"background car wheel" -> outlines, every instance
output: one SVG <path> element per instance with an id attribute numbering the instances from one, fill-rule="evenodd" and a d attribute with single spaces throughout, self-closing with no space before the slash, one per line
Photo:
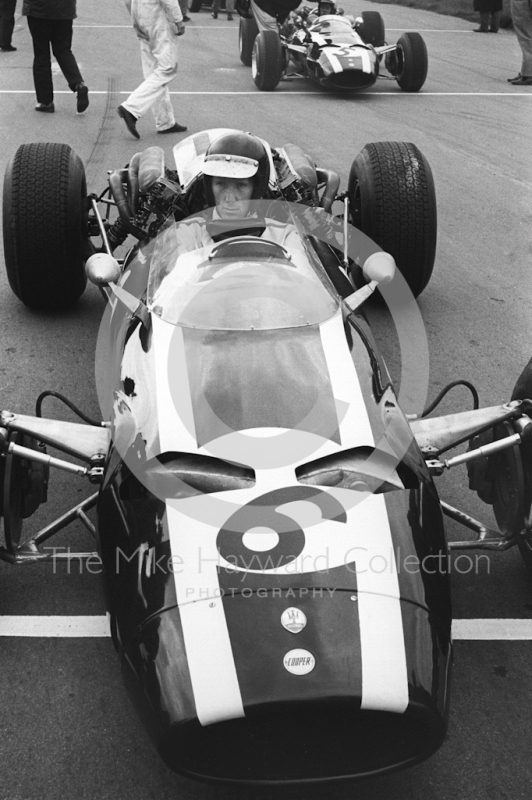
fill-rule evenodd
<path id="1" fill-rule="evenodd" d="M 248 18 L 242 18 L 241 16 L 239 24 L 239 39 L 240 61 L 246 66 L 252 66 L 252 56 L 254 43 L 258 33 L 258 27 L 254 17 Z"/>
<path id="2" fill-rule="evenodd" d="M 532 503 L 532 444 L 527 443 L 521 445 L 519 449 L 519 456 L 521 460 L 524 476 L 524 506 L 525 512 L 530 518 L 530 510 Z M 532 399 L 532 358 L 525 367 L 519 377 L 512 393 L 511 400 Z M 518 538 L 518 545 L 520 553 L 527 567 L 532 570 L 532 532 L 523 534 L 519 531 Z"/>
<path id="3" fill-rule="evenodd" d="M 70 306 L 81 296 L 86 285 L 84 265 L 84 247 L 87 237 L 86 179 L 83 163 L 69 145 L 56 143 L 31 143 L 20 146 L 6 168 L 3 196 L 3 229 L 5 261 L 8 279 L 13 292 L 26 305 L 37 310 L 56 310 Z"/>
<path id="4" fill-rule="evenodd" d="M 194 13 L 198 12 L 202 9 L 203 0 L 190 0 L 189 10 Z"/>
<path id="5" fill-rule="evenodd" d="M 413 92 L 419 91 L 426 80 L 428 68 L 428 58 L 426 45 L 420 34 L 415 32 L 409 32 L 404 34 L 398 39 L 396 47 L 396 59 L 394 75 L 398 84 L 404 91 Z"/>
<path id="6" fill-rule="evenodd" d="M 357 27 L 357 31 L 365 43 L 370 44 L 375 47 L 382 46 L 385 42 L 385 27 L 383 18 L 379 12 L 371 11 L 365 11 L 360 14 L 363 21 L 362 25 Z"/>
<path id="7" fill-rule="evenodd" d="M 261 91 L 271 91 L 275 89 L 279 82 L 283 71 L 283 55 L 281 42 L 279 36 L 275 31 L 268 30 L 262 31 L 257 35 L 253 49 L 252 60 L 252 73 L 255 84 Z"/>
<path id="8" fill-rule="evenodd" d="M 414 144 L 402 142 L 374 142 L 366 145 L 353 162 L 349 175 L 348 190 L 352 223 L 393 256 L 413 295 L 417 297 L 427 285 L 432 274 L 435 258 L 437 231 L 436 197 L 431 169 L 426 159 Z"/>

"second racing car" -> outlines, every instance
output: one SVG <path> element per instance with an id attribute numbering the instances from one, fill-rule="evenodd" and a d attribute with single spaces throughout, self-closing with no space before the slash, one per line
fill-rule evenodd
<path id="1" fill-rule="evenodd" d="M 255 85 L 262 91 L 273 91 L 282 79 L 288 80 L 297 77 L 306 77 L 326 88 L 338 91 L 353 91 L 370 88 L 380 76 L 394 79 L 403 91 L 418 92 L 425 82 L 428 68 L 427 48 L 421 35 L 416 32 L 407 32 L 401 35 L 395 44 L 386 44 L 384 21 L 378 12 L 364 12 L 356 18 L 337 12 L 334 0 L 321 0 L 316 10 L 306 6 L 291 15 L 281 26 L 278 33 L 272 30 L 259 31 L 252 13 L 238 9 L 241 15 L 239 36 L 240 58 L 243 64 L 251 67 Z M 387 75 L 380 74 L 384 65 Z"/>

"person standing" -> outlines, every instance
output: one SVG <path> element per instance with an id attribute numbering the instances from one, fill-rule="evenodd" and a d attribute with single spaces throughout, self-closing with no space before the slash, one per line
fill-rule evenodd
<path id="1" fill-rule="evenodd" d="M 15 21 L 15 16 L 16 0 L 0 0 L 0 51 L 5 52 L 12 52 L 18 49 L 12 45 L 12 37 Z"/>
<path id="2" fill-rule="evenodd" d="M 287 18 L 290 12 L 299 6 L 301 0 L 251 0 L 251 8 L 258 27 L 259 31 L 272 30 L 278 33 L 279 27 Z"/>
<path id="3" fill-rule="evenodd" d="M 54 102 L 50 47 L 70 88 L 76 95 L 76 106 L 78 115 L 84 113 L 89 106 L 88 89 L 83 80 L 76 60 L 71 50 L 73 30 L 73 21 L 76 17 L 76 0 L 23 0 L 22 15 L 27 16 L 29 29 L 32 37 L 34 54 L 33 75 L 37 99 L 36 111 L 51 113 L 55 111 Z"/>
<path id="4" fill-rule="evenodd" d="M 142 67 L 145 80 L 131 93 L 125 102 L 118 106 L 117 113 L 124 121 L 130 133 L 136 138 L 140 138 L 135 124 L 151 107 L 154 115 L 157 133 L 171 133 L 187 131 L 186 126 L 180 125 L 176 122 L 168 88 L 169 84 L 177 74 L 178 62 L 178 37 L 185 33 L 183 17 L 178 0 L 124 0 L 130 12 L 134 28 L 140 41 Z"/>
<path id="5" fill-rule="evenodd" d="M 500 25 L 500 15 L 503 7 L 502 0 L 474 0 L 474 10 L 479 12 L 480 18 L 480 27 L 474 30 L 474 32 L 485 33 L 497 33 Z"/>
<path id="6" fill-rule="evenodd" d="M 227 20 L 232 22 L 234 11 L 235 11 L 234 0 L 226 0 L 226 4 Z M 213 0 L 212 9 L 212 13 L 211 15 L 214 19 L 218 19 L 218 14 L 220 10 L 221 4 L 221 0 Z"/>
<path id="7" fill-rule="evenodd" d="M 179 3 L 184 22 L 186 22 L 190 21 L 190 17 L 188 15 L 189 4 L 189 0 L 179 0 Z"/>
<path id="8" fill-rule="evenodd" d="M 522 53 L 522 64 L 520 73 L 514 78 L 509 78 L 508 81 L 514 85 L 532 85 L 532 0 L 511 0 L 511 14 L 513 24 Z"/>

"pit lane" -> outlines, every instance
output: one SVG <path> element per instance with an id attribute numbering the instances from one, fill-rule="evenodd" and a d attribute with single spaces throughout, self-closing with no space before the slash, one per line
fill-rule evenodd
<path id="1" fill-rule="evenodd" d="M 237 56 L 237 23 L 212 20 L 206 11 L 194 15 L 181 42 L 181 69 L 172 87 L 177 119 L 192 131 L 229 124 L 256 132 L 274 144 L 296 141 L 321 165 L 337 170 L 345 183 L 352 159 L 367 141 L 412 140 L 425 153 L 434 171 L 439 207 L 439 242 L 435 273 L 420 302 L 428 336 L 431 358 L 430 398 L 448 381 L 463 376 L 477 385 L 483 405 L 504 402 L 530 353 L 530 204 L 532 177 L 529 141 L 532 89 L 512 87 L 504 79 L 517 73 L 521 55 L 513 34 L 502 30 L 498 36 L 473 36 L 470 23 L 424 12 L 346 0 L 345 11 L 377 10 L 383 15 L 391 42 L 404 30 L 420 30 L 429 49 L 429 75 L 422 93 L 407 96 L 392 82 L 379 82 L 373 91 L 350 97 L 332 95 L 302 81 L 282 82 L 274 93 L 260 94 Z M 456 798 L 530 798 L 529 719 L 532 676 L 529 641 L 458 641 L 456 647 L 450 732 L 445 746 L 429 761 L 404 773 L 363 784 L 287 791 L 222 789 L 197 784 L 170 773 L 155 754 L 123 689 L 116 657 L 108 638 L 0 637 L 0 685 L 2 693 L 0 799 L 23 800 L 42 798 L 193 798 L 215 800 L 286 798 L 450 800 Z M 36 115 L 31 74 L 31 41 L 24 21 L 18 20 L 15 34 L 16 54 L 2 54 L 0 86 L 1 173 L 18 144 L 30 141 L 64 141 L 72 145 L 86 163 L 89 189 L 103 188 L 107 169 L 124 165 L 137 150 L 158 143 L 170 154 L 171 144 L 156 134 L 149 114 L 139 124 L 142 140 L 134 142 L 113 109 L 141 79 L 139 48 L 121 0 L 83 0 L 72 45 L 91 91 L 89 113 L 77 118 L 72 95 L 56 76 L 56 115 Z M 61 317 L 28 312 L 10 292 L 2 269 L 0 276 L 1 353 L 0 364 L 0 407 L 32 414 L 35 397 L 46 387 L 61 391 L 94 416 L 99 414 L 93 380 L 93 350 L 103 304 L 96 290 L 90 287 L 76 308 Z M 105 610 L 99 577 L 74 562 L 67 566 L 0 567 L 0 614 L 5 615 L 103 615 Z M 532 618 L 532 582 L 515 551 L 492 556 L 477 569 L 452 573 L 455 618 Z M 76 503 L 89 491 L 85 485 L 54 472 L 49 504 L 30 523 L 38 527 Z M 490 523 L 486 507 L 469 493 L 464 473 L 456 471 L 438 483 L 444 499 Z M 396 376 L 400 378 L 399 355 L 393 330 L 385 311 L 371 309 L 375 329 Z M 62 535 L 54 544 L 75 549 L 90 549 L 91 538 L 78 526 L 71 535 Z M 469 407 L 469 396 L 456 389 L 439 409 L 444 413 Z M 51 399 L 44 411 L 61 418 L 64 410 Z M 463 531 L 449 524 L 449 536 L 463 538 Z"/>

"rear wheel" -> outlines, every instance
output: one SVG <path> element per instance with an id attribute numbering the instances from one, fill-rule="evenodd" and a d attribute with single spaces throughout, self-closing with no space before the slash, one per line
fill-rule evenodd
<path id="1" fill-rule="evenodd" d="M 248 67 L 252 65 L 252 56 L 254 43 L 259 31 L 254 17 L 248 18 L 240 17 L 239 28 L 239 43 L 240 59 L 243 64 Z"/>
<path id="2" fill-rule="evenodd" d="M 86 285 L 84 266 L 84 254 L 87 237 L 87 211 L 85 171 L 81 160 L 69 145 L 56 143 L 31 143 L 20 146 L 7 166 L 4 182 L 3 199 L 3 229 L 5 261 L 8 279 L 13 292 L 26 305 L 37 310 L 56 310 L 70 306 L 81 296 Z"/>
<path id="3" fill-rule="evenodd" d="M 350 171 L 348 189 L 352 223 L 393 257 L 414 296 L 418 296 L 429 282 L 434 266 L 437 232 L 437 216 L 435 191 L 431 169 L 426 159 L 414 144 L 402 142 L 374 142 L 366 145 L 354 160 Z"/>
<path id="4" fill-rule="evenodd" d="M 397 42 L 395 56 L 395 65 L 393 60 L 385 63 L 394 64 L 393 74 L 398 84 L 404 91 L 413 92 L 419 91 L 425 82 L 428 69 L 428 57 L 426 45 L 420 34 L 415 32 L 409 32 L 402 35 Z"/>
<path id="5" fill-rule="evenodd" d="M 360 14 L 363 21 L 362 25 L 358 26 L 357 31 L 365 43 L 369 44 L 375 47 L 382 46 L 385 42 L 385 27 L 383 18 L 379 12 L 371 11 L 365 11 Z"/>
<path id="6" fill-rule="evenodd" d="M 280 81 L 283 70 L 283 51 L 279 35 L 274 31 L 268 30 L 259 32 L 255 40 L 252 57 L 252 73 L 255 84 L 261 91 L 270 91 L 274 90 Z"/>

